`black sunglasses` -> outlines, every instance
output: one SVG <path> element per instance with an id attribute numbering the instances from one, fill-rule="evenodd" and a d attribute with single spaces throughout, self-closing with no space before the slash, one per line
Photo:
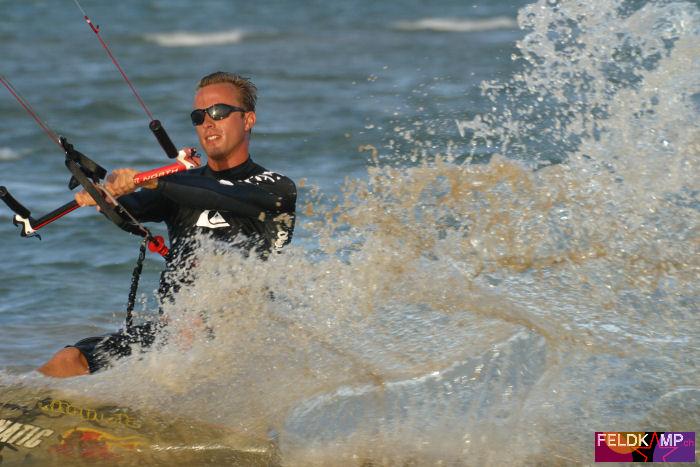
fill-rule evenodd
<path id="1" fill-rule="evenodd" d="M 222 103 L 217 103 L 205 109 L 195 109 L 190 114 L 193 125 L 198 126 L 204 123 L 205 117 L 205 113 L 209 115 L 214 120 L 221 120 L 227 118 L 232 112 L 248 112 L 243 108 Z"/>

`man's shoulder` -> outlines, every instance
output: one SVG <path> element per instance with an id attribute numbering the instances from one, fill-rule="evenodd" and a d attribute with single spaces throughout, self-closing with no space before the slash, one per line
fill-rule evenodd
<path id="1" fill-rule="evenodd" d="M 269 170 L 262 166 L 252 161 L 252 169 L 248 177 L 243 180 L 244 182 L 258 185 L 260 184 L 273 185 L 277 185 L 296 188 L 292 179 L 279 172 Z"/>
<path id="2" fill-rule="evenodd" d="M 260 172 L 253 174 L 243 180 L 244 182 L 256 184 L 289 184 L 287 183 L 295 184 L 289 177 L 278 172 L 274 172 L 269 170 L 265 170 Z"/>

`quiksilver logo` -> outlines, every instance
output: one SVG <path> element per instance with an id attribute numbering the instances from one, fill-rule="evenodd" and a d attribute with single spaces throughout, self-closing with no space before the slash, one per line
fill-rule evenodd
<path id="1" fill-rule="evenodd" d="M 214 211 L 204 210 L 200 215 L 196 223 L 196 226 L 208 228 L 213 229 L 226 227 L 230 227 L 230 225 L 223 217 L 218 211 Z"/>

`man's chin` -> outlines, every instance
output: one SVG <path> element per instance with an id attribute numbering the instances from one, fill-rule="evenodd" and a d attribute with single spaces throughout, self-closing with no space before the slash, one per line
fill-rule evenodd
<path id="1" fill-rule="evenodd" d="M 226 158 L 226 154 L 222 151 L 216 149 L 212 149 L 206 148 L 205 151 L 209 160 L 220 161 L 225 160 Z"/>

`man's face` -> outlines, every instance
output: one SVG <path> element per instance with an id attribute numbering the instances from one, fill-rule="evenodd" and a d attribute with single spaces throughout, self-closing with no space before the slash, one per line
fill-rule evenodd
<path id="1" fill-rule="evenodd" d="M 247 154 L 248 133 L 255 123 L 255 112 L 232 112 L 229 116 L 221 120 L 213 120 L 207 113 L 202 124 L 195 127 L 199 138 L 200 145 L 206 153 L 209 159 L 222 162 L 237 155 L 242 151 Z M 194 100 L 194 109 L 205 109 L 215 104 L 221 103 L 239 107 L 243 107 L 237 88 L 228 83 L 219 83 L 203 87 L 197 91 Z"/>

